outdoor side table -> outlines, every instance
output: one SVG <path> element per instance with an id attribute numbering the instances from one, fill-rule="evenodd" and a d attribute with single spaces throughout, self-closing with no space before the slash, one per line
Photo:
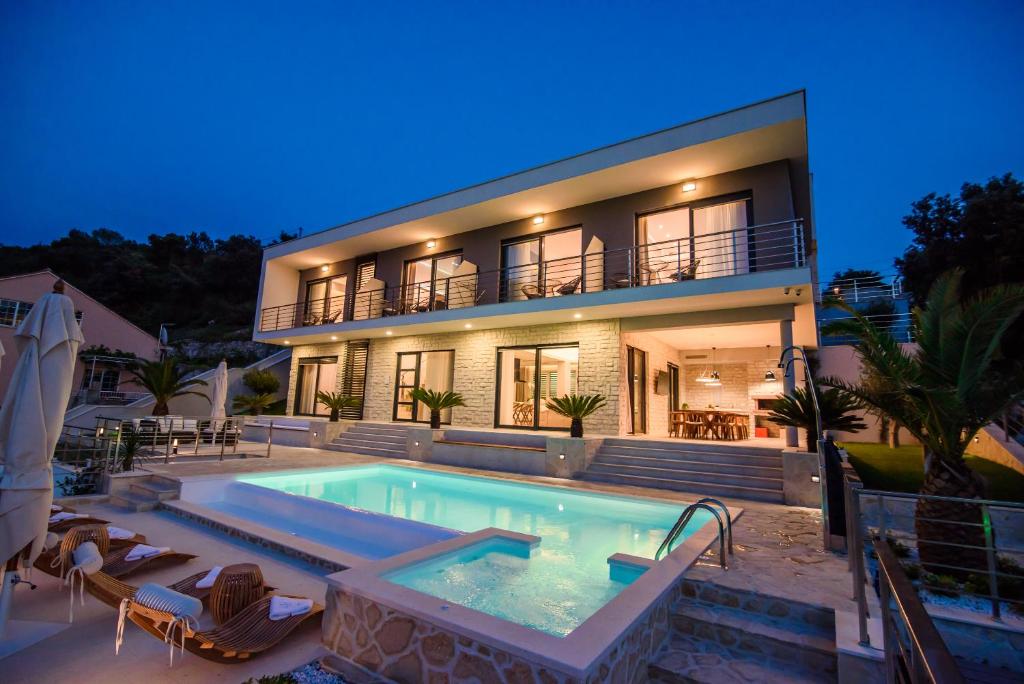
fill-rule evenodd
<path id="1" fill-rule="evenodd" d="M 209 608 L 214 621 L 219 625 L 224 623 L 239 611 L 262 597 L 264 584 L 262 573 L 258 565 L 250 563 L 241 563 L 224 567 L 215 581 L 210 593 Z"/>

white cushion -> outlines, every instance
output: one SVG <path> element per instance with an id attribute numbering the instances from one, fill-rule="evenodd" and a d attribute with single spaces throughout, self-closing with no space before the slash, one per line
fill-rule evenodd
<path id="1" fill-rule="evenodd" d="M 467 260 L 463 260 L 453 271 L 451 277 L 453 278 L 475 274 L 478 272 L 478 268 L 476 264 Z"/>
<path id="2" fill-rule="evenodd" d="M 147 583 L 140 586 L 134 597 L 134 601 L 148 608 L 169 613 L 177 617 L 182 616 L 187 616 L 197 620 L 203 612 L 202 602 L 197 598 L 180 593 L 158 584 L 152 583 Z"/>
<path id="3" fill-rule="evenodd" d="M 357 292 L 367 292 L 381 290 L 385 288 L 385 282 L 376 278 L 369 278 L 362 286 L 358 288 Z"/>

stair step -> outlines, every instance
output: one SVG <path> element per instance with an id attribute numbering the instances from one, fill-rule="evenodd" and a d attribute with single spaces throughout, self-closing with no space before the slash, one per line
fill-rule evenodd
<path id="1" fill-rule="evenodd" d="M 150 481 L 144 481 L 142 482 L 132 482 L 129 486 L 129 491 L 136 493 L 143 497 L 160 501 L 170 500 L 176 498 L 179 494 L 179 488 L 158 482 Z"/>
<path id="2" fill-rule="evenodd" d="M 629 475 L 670 480 L 697 481 L 728 485 L 731 484 L 777 490 L 782 491 L 783 483 L 781 476 L 773 477 L 754 476 L 721 471 L 705 466 L 699 469 L 669 467 L 665 468 L 659 467 L 593 463 L 587 470 L 587 472 L 617 475 Z"/>
<path id="3" fill-rule="evenodd" d="M 807 628 L 822 634 L 832 636 L 835 632 L 835 611 L 829 608 L 792 599 L 768 595 L 751 590 L 721 585 L 715 582 L 686 579 L 682 585 L 682 599 L 696 601 L 704 604 L 742 610 L 749 613 L 761 613 L 770 618 L 778 619 L 783 618 L 800 622 Z"/>
<path id="4" fill-rule="evenodd" d="M 768 447 L 745 445 L 733 445 L 727 442 L 714 441 L 698 442 L 671 441 L 619 438 L 611 437 L 603 440 L 603 446 L 616 447 L 680 450 L 694 452 L 738 453 L 745 454 L 778 457 L 783 449 L 776 447 Z"/>
<path id="5" fill-rule="evenodd" d="M 602 445 L 596 455 L 603 455 L 627 457 L 650 457 L 666 459 L 701 461 L 712 463 L 716 463 L 773 467 L 781 467 L 782 460 L 781 453 L 771 456 L 759 453 L 746 453 L 735 451 L 724 452 L 705 450 L 689 450 L 681 448 L 664 448 L 606 445 Z"/>
<path id="6" fill-rule="evenodd" d="M 116 493 L 110 495 L 110 502 L 116 505 L 136 512 L 149 511 L 154 510 L 160 501 L 155 498 L 146 496 L 130 490 Z"/>
<path id="7" fill-rule="evenodd" d="M 399 445 L 404 448 L 407 440 L 406 436 L 395 436 L 379 434 L 365 433 L 355 433 L 350 430 L 337 436 L 333 441 L 343 440 L 347 440 Z"/>
<path id="8" fill-rule="evenodd" d="M 599 451 L 596 455 L 593 463 L 604 465 L 636 466 L 669 469 L 703 471 L 713 470 L 719 473 L 732 473 L 738 475 L 747 475 L 757 477 L 781 478 L 783 473 L 781 465 L 775 466 L 767 466 L 724 463 L 711 463 L 707 461 L 640 456 L 622 456 L 605 454 Z"/>
<path id="9" fill-rule="evenodd" d="M 784 503 L 783 490 L 760 487 L 751 487 L 719 484 L 707 482 L 680 480 L 666 480 L 661 478 L 594 472 L 588 471 L 584 473 L 582 480 L 607 483 L 696 493 L 777 503 Z"/>
<path id="10" fill-rule="evenodd" d="M 328 450 L 365 455 L 374 456 L 406 458 L 407 454 L 404 450 L 401 450 L 363 446 L 348 446 L 331 443 L 324 446 Z"/>
<path id="11" fill-rule="evenodd" d="M 648 667 L 649 681 L 664 684 L 716 684 L 735 681 L 760 682 L 767 684 L 817 684 L 836 681 L 835 667 L 829 672 L 790 663 L 767 660 L 760 655 L 732 652 L 719 644 L 689 636 L 673 634 Z"/>

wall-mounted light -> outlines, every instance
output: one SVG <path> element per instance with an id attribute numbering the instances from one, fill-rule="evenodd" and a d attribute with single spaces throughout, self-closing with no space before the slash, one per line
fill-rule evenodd
<path id="1" fill-rule="evenodd" d="M 431 239 L 426 242 L 426 246 L 428 249 L 432 249 L 437 246 L 436 245 L 436 240 Z"/>
<path id="2" fill-rule="evenodd" d="M 172 452 L 174 455 L 178 454 L 178 445 L 179 443 L 177 438 L 173 439 L 172 447 L 173 451 Z"/>
<path id="3" fill-rule="evenodd" d="M 811 482 L 814 483 L 820 483 L 820 477 L 815 475 L 814 475 L 812 476 L 811 477 Z"/>
<path id="4" fill-rule="evenodd" d="M 542 215 L 537 215 L 532 218 L 532 223 L 535 225 L 540 225 L 544 223 L 546 218 Z"/>
<path id="5" fill-rule="evenodd" d="M 326 272 L 330 270 L 329 269 L 329 265 L 327 264 L 322 264 L 320 268 L 321 272 L 327 273 Z"/>
<path id="6" fill-rule="evenodd" d="M 697 181 L 689 180 L 683 182 L 682 187 L 682 192 L 691 192 L 696 190 L 697 186 Z"/>
<path id="7" fill-rule="evenodd" d="M 564 453 L 560 453 L 558 457 L 560 461 L 561 460 L 565 460 L 566 457 Z"/>
<path id="8" fill-rule="evenodd" d="M 316 438 L 318 438 L 318 432 L 316 431 L 313 432 L 313 437 Z"/>

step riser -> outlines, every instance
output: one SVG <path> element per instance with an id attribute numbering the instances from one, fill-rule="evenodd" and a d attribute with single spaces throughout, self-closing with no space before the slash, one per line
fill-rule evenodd
<path id="1" fill-rule="evenodd" d="M 121 496 L 113 493 L 109 498 L 110 503 L 125 509 L 137 512 L 153 511 L 159 504 L 159 500 L 138 501 L 134 499 Z"/>
<path id="2" fill-rule="evenodd" d="M 643 467 L 685 471 L 689 470 L 706 472 L 711 470 L 725 474 L 730 474 L 782 479 L 782 467 L 776 467 L 713 463 L 698 461 L 684 461 L 680 459 L 669 459 L 611 456 L 598 453 L 592 464 L 612 466 Z"/>
<path id="3" fill-rule="evenodd" d="M 750 456 L 693 452 L 679 452 L 648 450 L 632 450 L 610 449 L 601 447 L 595 455 L 626 459 L 637 458 L 651 458 L 661 460 L 673 461 L 673 460 L 726 465 L 745 465 L 761 467 L 782 467 L 782 459 L 757 456 Z"/>
<path id="4" fill-rule="evenodd" d="M 129 491 L 140 496 L 148 498 L 153 498 L 158 501 L 164 501 L 177 498 L 179 493 L 175 490 L 156 490 L 134 484 L 129 486 Z"/>
<path id="5" fill-rule="evenodd" d="M 612 438 L 606 438 L 602 443 L 602 447 L 615 447 L 675 450 L 699 452 L 735 453 L 778 457 L 781 453 L 781 448 L 749 446 L 732 446 L 726 442 L 710 442 L 705 443 L 695 442 L 644 440 L 636 440 Z"/>
<path id="6" fill-rule="evenodd" d="M 372 443 L 394 445 L 404 447 L 407 440 L 403 436 L 402 438 L 386 436 L 380 436 L 361 434 L 343 433 L 332 441 L 348 441 Z"/>
<path id="7" fill-rule="evenodd" d="M 739 489 L 712 483 L 707 483 L 660 480 L 652 478 L 627 477 L 588 472 L 584 475 L 583 480 L 630 486 L 635 486 L 709 495 L 774 503 L 784 503 L 782 491 L 776 492 L 772 490 L 752 491 Z"/>
<path id="8" fill-rule="evenodd" d="M 766 657 L 773 660 L 800 665 L 825 672 L 835 672 L 837 667 L 835 654 L 814 650 L 761 635 L 751 634 L 728 625 L 715 624 L 701 620 L 695 620 L 683 615 L 673 615 L 671 619 L 672 628 L 679 633 L 692 636 L 719 644 L 733 653 Z"/>
<path id="9" fill-rule="evenodd" d="M 820 606 L 775 596 L 767 596 L 754 591 L 722 586 L 712 582 L 688 579 L 683 581 L 682 596 L 687 600 L 695 600 L 707 604 L 715 604 L 730 608 L 737 608 L 750 613 L 795 620 L 810 626 L 824 633 L 832 633 L 835 628 L 835 614 L 833 610 Z"/>
<path id="10" fill-rule="evenodd" d="M 377 449 L 366 447 L 361 447 L 355 446 L 349 447 L 332 444 L 328 444 L 325 448 L 329 450 L 341 452 L 372 456 L 390 457 L 399 458 L 407 458 L 405 451 L 382 449 Z"/>
<path id="11" fill-rule="evenodd" d="M 637 476 L 654 478 L 664 480 L 698 482 L 725 485 L 732 485 L 770 489 L 777 489 L 780 493 L 783 488 L 782 478 L 774 478 L 754 477 L 725 472 L 720 473 L 703 471 L 695 471 L 680 469 L 659 469 L 628 467 L 616 465 L 592 464 L 587 472 L 596 474 Z"/>

